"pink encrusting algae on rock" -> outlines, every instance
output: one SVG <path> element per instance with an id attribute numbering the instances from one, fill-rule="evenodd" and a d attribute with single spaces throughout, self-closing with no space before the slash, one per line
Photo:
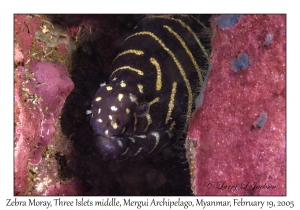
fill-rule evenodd
<path id="1" fill-rule="evenodd" d="M 54 126 L 57 122 L 62 108 L 68 94 L 70 93 L 74 86 L 73 81 L 69 78 L 65 68 L 55 63 L 31 61 L 28 72 L 22 66 L 15 70 L 15 112 L 18 122 L 15 128 L 15 191 L 21 194 L 25 193 L 27 180 L 27 164 L 37 165 L 41 162 L 43 149 L 51 143 L 51 139 L 55 130 Z"/>
<path id="2" fill-rule="evenodd" d="M 14 21 L 15 41 L 15 45 L 17 42 L 20 46 L 23 52 L 24 60 L 27 61 L 29 57 L 29 52 L 33 42 L 35 35 L 36 30 L 38 29 L 41 23 L 37 14 L 36 16 L 31 15 L 21 14 L 19 15 L 14 15 Z"/>
<path id="3" fill-rule="evenodd" d="M 52 25 L 44 15 L 14 15 L 14 37 L 15 43 L 14 62 L 15 66 L 14 75 L 14 121 L 15 125 L 14 140 L 14 194 L 17 195 L 79 195 L 80 193 L 78 181 L 73 178 L 66 181 L 60 177 L 59 165 L 55 156 L 62 155 L 68 158 L 72 155 L 72 147 L 70 141 L 61 134 L 59 119 L 61 114 L 61 111 L 67 97 L 75 86 L 71 79 L 70 80 L 66 65 L 53 62 L 43 62 L 32 59 L 37 58 L 45 61 L 52 52 L 55 52 L 51 49 L 46 49 L 46 43 L 43 43 L 37 39 L 37 30 L 41 30 L 43 35 L 51 31 L 41 29 L 48 29 L 45 24 Z M 60 46 L 61 50 L 66 47 Z M 66 53 L 65 49 L 62 53 Z"/>
<path id="4" fill-rule="evenodd" d="M 189 148 L 195 155 L 191 173 L 194 177 L 192 183 L 195 195 L 286 195 L 286 15 L 242 15 L 233 27 L 225 28 L 219 27 L 214 20 L 217 16 L 212 19 L 214 34 L 212 41 L 213 53 L 211 61 L 212 69 L 207 84 L 203 105 L 198 108 L 191 120 L 188 135 L 188 141 L 194 142 L 194 148 Z M 240 68 L 233 68 L 233 60 L 245 53 L 249 59 L 249 65 L 240 65 Z M 257 126 L 258 119 L 263 116 L 264 121 Z"/>

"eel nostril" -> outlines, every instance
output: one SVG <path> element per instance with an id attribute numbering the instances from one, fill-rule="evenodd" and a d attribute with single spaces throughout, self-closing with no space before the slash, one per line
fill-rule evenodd
<path id="1" fill-rule="evenodd" d="M 147 115 L 149 112 L 149 104 L 146 102 L 142 102 L 138 104 L 136 108 L 136 114 L 139 118 L 140 117 Z"/>

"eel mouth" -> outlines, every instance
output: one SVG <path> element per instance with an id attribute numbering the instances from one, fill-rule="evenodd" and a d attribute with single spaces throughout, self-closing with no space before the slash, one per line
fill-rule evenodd
<path id="1" fill-rule="evenodd" d="M 123 140 L 124 139 L 116 136 L 109 136 L 95 135 L 96 144 L 103 158 L 103 160 L 106 160 L 119 159 L 120 155 L 124 152 L 127 146 Z"/>

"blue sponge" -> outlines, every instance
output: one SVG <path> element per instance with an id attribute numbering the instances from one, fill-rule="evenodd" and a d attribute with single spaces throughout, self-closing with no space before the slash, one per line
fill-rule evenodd
<path id="1" fill-rule="evenodd" d="M 232 70 L 236 72 L 242 69 L 242 67 L 247 68 L 249 67 L 249 57 L 247 53 L 242 53 L 244 54 L 240 54 L 236 59 L 235 57 L 232 61 Z"/>
<path id="2" fill-rule="evenodd" d="M 254 124 L 255 127 L 258 128 L 262 128 L 267 120 L 267 114 L 265 113 L 261 113 L 259 117 Z"/>
<path id="3" fill-rule="evenodd" d="M 229 14 L 227 15 L 214 16 L 216 17 L 214 19 L 215 23 L 219 26 L 217 27 L 226 28 L 230 28 L 234 26 L 242 16 L 241 14 L 237 15 Z"/>
<path id="4" fill-rule="evenodd" d="M 272 42 L 273 38 L 273 34 L 272 33 L 268 33 L 270 34 L 267 34 L 266 39 L 264 44 L 267 46 L 268 45 Z"/>

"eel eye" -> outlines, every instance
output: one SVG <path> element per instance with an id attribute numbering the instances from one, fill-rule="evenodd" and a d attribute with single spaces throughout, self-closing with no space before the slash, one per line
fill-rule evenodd
<path id="1" fill-rule="evenodd" d="M 142 102 L 138 104 L 136 108 L 136 113 L 137 117 L 142 117 L 148 114 L 149 112 L 149 104 L 146 102 Z"/>

